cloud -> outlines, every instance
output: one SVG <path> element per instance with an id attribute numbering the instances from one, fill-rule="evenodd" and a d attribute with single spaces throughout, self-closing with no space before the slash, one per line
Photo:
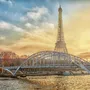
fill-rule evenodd
<path id="1" fill-rule="evenodd" d="M 26 23 L 25 26 L 27 28 L 31 28 L 33 26 L 29 23 Z"/>
<path id="2" fill-rule="evenodd" d="M 20 32 L 24 32 L 24 30 L 23 29 L 12 24 L 8 23 L 4 21 L 0 21 L 0 30 L 10 30 Z"/>
<path id="3" fill-rule="evenodd" d="M 51 29 L 54 29 L 55 27 L 56 26 L 52 23 L 48 22 L 42 22 L 41 27 L 47 29 L 45 28 L 49 29 L 47 28 Z"/>
<path id="4" fill-rule="evenodd" d="M 54 24 L 48 21 L 49 16 L 50 16 L 49 12 L 47 8 L 43 6 L 44 7 L 37 7 L 36 5 L 36 7 L 29 9 L 27 13 L 23 16 L 20 18 L 21 23 L 23 23 L 23 27 L 27 30 L 26 31 L 32 32 L 30 31 L 39 30 L 44 30 L 49 28 L 50 26 L 50 29 L 54 28 Z"/>
<path id="5" fill-rule="evenodd" d="M 0 36 L 0 40 L 5 40 L 7 38 L 4 36 Z"/>
<path id="6" fill-rule="evenodd" d="M 25 24 L 25 28 L 28 29 L 34 29 L 32 30 L 36 29 L 39 29 L 39 27 L 28 22 L 26 23 Z"/>
<path id="7" fill-rule="evenodd" d="M 53 23 L 50 23 L 50 22 L 42 22 L 42 23 L 40 23 L 40 25 L 34 25 L 30 23 L 29 22 L 25 24 L 25 28 L 32 32 L 35 30 L 36 32 L 37 30 L 40 31 L 41 30 L 41 31 L 53 30 L 55 28 L 55 25 Z M 34 30 L 32 31 L 32 30 Z"/>
<path id="8" fill-rule="evenodd" d="M 29 31 L 40 30 L 45 30 L 49 28 L 50 29 L 51 29 L 55 28 L 55 24 L 54 26 L 53 22 L 51 22 L 47 19 L 50 18 L 50 14 L 48 8 L 47 8 L 43 6 L 44 7 L 35 7 L 29 10 L 28 11 L 25 16 L 24 16 L 20 18 L 21 22 L 23 22 L 24 26 L 25 29 Z"/>
<path id="9" fill-rule="evenodd" d="M 48 9 L 45 7 L 40 7 L 42 8 L 38 7 L 37 7 L 30 9 L 30 11 L 28 11 L 26 15 L 20 18 L 22 22 L 23 21 L 30 20 L 31 19 L 37 21 L 38 20 L 45 15 L 49 14 L 48 13 Z"/>
<path id="10" fill-rule="evenodd" d="M 44 7 L 40 8 L 38 7 L 34 7 L 36 8 L 33 8 L 31 12 L 27 12 L 27 17 L 31 19 L 36 20 L 40 19 L 43 15 L 48 14 L 48 9 Z"/>
<path id="11" fill-rule="evenodd" d="M 0 0 L 0 3 L 8 4 L 10 6 L 14 5 L 13 4 L 13 0 Z"/>
<path id="12" fill-rule="evenodd" d="M 4 21 L 0 21 L 0 37 L 1 35 L 0 40 L 0 45 L 10 45 L 14 43 L 16 43 L 16 41 L 17 41 L 21 38 L 22 38 L 23 35 L 26 31 L 20 27 L 19 27 L 15 25 Z"/>

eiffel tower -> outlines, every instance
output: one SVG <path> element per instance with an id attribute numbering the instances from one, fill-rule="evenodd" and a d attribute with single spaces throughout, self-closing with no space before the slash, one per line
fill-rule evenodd
<path id="1" fill-rule="evenodd" d="M 55 44 L 55 49 L 54 50 L 58 52 L 68 53 L 66 46 L 66 44 L 64 40 L 63 26 L 62 23 L 62 10 L 61 5 L 58 10 L 58 15 L 59 13 L 58 20 L 58 31 L 57 40 Z"/>

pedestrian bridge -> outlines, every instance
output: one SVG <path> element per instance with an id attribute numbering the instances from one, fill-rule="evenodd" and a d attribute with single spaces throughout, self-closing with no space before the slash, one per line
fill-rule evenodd
<path id="1" fill-rule="evenodd" d="M 11 75 L 16 76 L 14 75 L 19 75 L 23 74 L 26 75 L 37 74 L 35 75 L 40 74 L 38 75 L 42 74 L 52 73 L 51 74 L 63 73 L 67 71 L 71 73 L 71 72 L 84 71 L 88 73 L 89 75 L 90 73 L 90 63 L 84 60 L 79 57 L 69 54 L 61 52 L 51 51 L 43 51 L 33 54 L 19 66 L 4 67 L 3 70 L 9 72 Z"/>

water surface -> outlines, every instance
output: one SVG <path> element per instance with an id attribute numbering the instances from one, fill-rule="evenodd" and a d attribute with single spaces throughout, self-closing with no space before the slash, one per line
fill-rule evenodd
<path id="1" fill-rule="evenodd" d="M 90 90 L 90 75 L 87 75 L 83 76 L 31 76 L 27 77 L 23 80 L 18 79 L 4 78 L 0 78 L 0 90 Z"/>

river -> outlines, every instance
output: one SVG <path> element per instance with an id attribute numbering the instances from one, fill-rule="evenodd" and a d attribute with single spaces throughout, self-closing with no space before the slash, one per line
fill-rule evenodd
<path id="1" fill-rule="evenodd" d="M 57 76 L 53 75 L 55 76 L 30 76 L 22 79 L 8 78 L 0 78 L 0 90 L 90 90 L 90 75 L 78 76 Z"/>

